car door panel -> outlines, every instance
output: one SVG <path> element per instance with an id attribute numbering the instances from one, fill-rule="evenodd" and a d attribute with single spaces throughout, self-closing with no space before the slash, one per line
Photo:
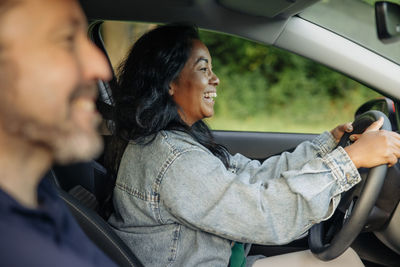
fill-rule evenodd
<path id="1" fill-rule="evenodd" d="M 285 151 L 291 151 L 300 143 L 306 140 L 312 140 L 317 134 L 282 133 L 264 132 L 249 132 L 227 131 L 213 131 L 214 137 L 217 143 L 224 145 L 228 149 L 231 154 L 239 153 L 253 159 L 263 160 L 269 157 Z"/>

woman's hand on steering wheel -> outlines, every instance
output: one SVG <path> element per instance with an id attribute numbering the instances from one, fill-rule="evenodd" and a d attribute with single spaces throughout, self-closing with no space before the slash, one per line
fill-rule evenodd
<path id="1" fill-rule="evenodd" d="M 398 159 L 400 156 L 400 135 L 391 131 L 379 130 L 382 126 L 384 121 L 382 117 L 380 119 L 371 124 L 362 134 L 354 134 L 350 136 L 350 140 L 355 141 L 353 144 L 344 148 L 356 167 L 358 168 L 362 167 L 369 168 L 384 164 L 386 164 L 390 167 L 397 163 Z"/>
<path id="2" fill-rule="evenodd" d="M 353 131 L 353 127 L 351 122 L 350 122 L 338 126 L 330 131 L 330 132 L 333 136 L 337 144 L 339 142 L 345 132 L 349 133 Z"/>
<path id="3" fill-rule="evenodd" d="M 349 132 L 341 129 L 346 126 L 339 126 L 331 131 L 335 138 L 339 135 L 343 136 L 337 144 L 345 149 L 357 167 L 371 167 L 368 172 L 367 177 L 363 177 L 363 182 L 356 185 L 354 190 L 349 191 L 342 196 L 342 200 L 340 204 L 341 208 L 336 211 L 335 218 L 332 222 L 322 222 L 313 226 L 310 230 L 309 239 L 310 250 L 320 259 L 326 261 L 331 260 L 339 256 L 351 245 L 363 228 L 376 201 L 385 180 L 387 168 L 387 164 L 393 164 L 397 162 L 397 156 L 400 156 L 400 135 L 395 133 L 391 133 L 392 129 L 390 121 L 385 114 L 379 111 L 372 110 L 359 115 L 352 124 L 353 131 Z"/>

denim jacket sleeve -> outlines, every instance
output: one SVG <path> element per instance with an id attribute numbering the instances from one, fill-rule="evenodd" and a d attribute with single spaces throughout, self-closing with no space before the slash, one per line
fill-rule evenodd
<path id="1" fill-rule="evenodd" d="M 177 156 L 166 171 L 161 184 L 160 198 L 167 210 L 181 223 L 193 228 L 208 232 L 228 239 L 247 243 L 270 244 L 282 244 L 290 242 L 310 228 L 314 224 L 326 219 L 331 216 L 339 201 L 341 192 L 346 191 L 361 180 L 359 173 L 345 151 L 340 147 L 332 151 L 335 146 L 331 133 L 325 132 L 311 142 L 307 141 L 299 145 L 294 152 L 272 157 L 261 163 L 238 154 L 231 157 L 232 168 L 227 169 L 215 156 L 201 148 L 184 151 Z"/>

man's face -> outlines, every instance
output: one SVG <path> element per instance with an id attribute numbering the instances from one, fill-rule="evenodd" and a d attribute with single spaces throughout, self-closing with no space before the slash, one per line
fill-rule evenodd
<path id="1" fill-rule="evenodd" d="M 97 91 L 95 84 L 97 79 L 108 80 L 110 76 L 110 71 L 104 57 L 96 47 L 86 38 L 86 21 L 83 13 L 76 0 L 23 0 L 3 14 L 0 23 L 0 130 L 24 142 L 28 142 L 38 147 L 49 149 L 57 162 L 63 163 L 81 160 L 87 160 L 95 156 L 101 151 L 102 143 L 97 131 L 97 127 L 100 119 L 94 104 Z"/>

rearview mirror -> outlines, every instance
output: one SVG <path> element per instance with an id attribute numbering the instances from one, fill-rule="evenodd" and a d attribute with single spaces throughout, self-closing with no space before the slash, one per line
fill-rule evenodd
<path id="1" fill-rule="evenodd" d="M 383 43 L 391 43 L 396 41 L 400 39 L 400 5 L 390 2 L 379 1 L 375 3 L 375 9 L 376 25 L 377 29 L 378 37 Z"/>

